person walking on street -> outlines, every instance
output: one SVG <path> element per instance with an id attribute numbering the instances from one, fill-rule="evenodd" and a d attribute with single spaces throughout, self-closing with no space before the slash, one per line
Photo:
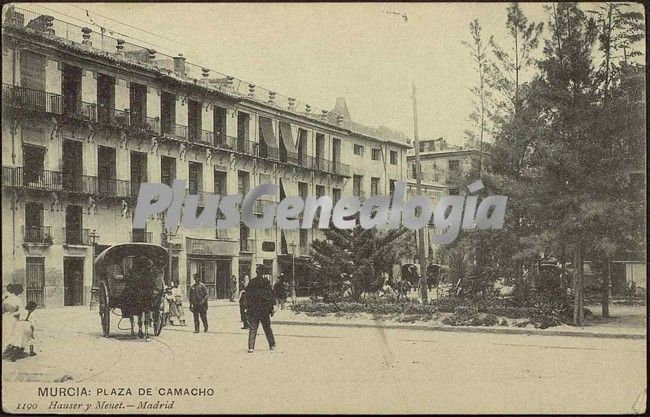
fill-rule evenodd
<path id="1" fill-rule="evenodd" d="M 282 310 L 284 310 L 287 297 L 287 294 L 284 274 L 280 274 L 278 281 L 273 287 L 273 291 L 276 305 L 280 305 Z"/>
<path id="2" fill-rule="evenodd" d="M 190 311 L 193 313 L 195 329 L 194 333 L 199 333 L 199 316 L 203 324 L 204 332 L 208 332 L 208 325 L 207 314 L 208 306 L 207 302 L 208 296 L 208 291 L 206 286 L 201 281 L 200 275 L 197 272 L 194 276 L 194 284 L 190 289 L 189 299 L 190 305 Z"/>
<path id="3" fill-rule="evenodd" d="M 230 278 L 229 288 L 230 292 L 230 302 L 234 302 L 237 291 L 237 279 L 235 275 L 233 273 Z"/>
<path id="4" fill-rule="evenodd" d="M 242 328 L 240 329 L 249 329 L 249 321 L 247 317 L 246 311 L 246 290 L 242 285 L 239 297 L 240 321 L 241 319 L 242 324 Z"/>
<path id="5" fill-rule="evenodd" d="M 245 308 L 250 324 L 248 344 L 248 352 L 252 353 L 254 350 L 258 327 L 261 323 L 271 350 L 275 350 L 276 344 L 273 333 L 271 328 L 270 317 L 273 316 L 274 300 L 273 291 L 267 277 L 263 276 L 266 268 L 262 265 L 258 265 L 255 278 L 251 279 L 246 289 Z"/>

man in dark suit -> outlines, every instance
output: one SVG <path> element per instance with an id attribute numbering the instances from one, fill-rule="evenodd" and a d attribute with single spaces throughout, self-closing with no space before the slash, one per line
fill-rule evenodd
<path id="1" fill-rule="evenodd" d="M 249 329 L 248 352 L 253 353 L 259 324 L 261 323 L 271 350 L 275 350 L 276 344 L 271 327 L 270 318 L 273 314 L 274 302 L 274 294 L 266 273 L 266 267 L 263 265 L 258 265 L 256 269 L 256 277 L 251 280 L 246 288 L 245 311 L 248 317 L 250 327 Z"/>
<path id="2" fill-rule="evenodd" d="M 193 314 L 194 317 L 195 333 L 199 333 L 199 317 L 203 323 L 204 328 L 204 332 L 208 332 L 208 324 L 207 315 L 208 305 L 207 301 L 208 297 L 208 292 L 207 288 L 203 283 L 199 274 L 195 272 L 194 277 L 195 283 L 190 289 L 189 298 L 190 310 Z"/>

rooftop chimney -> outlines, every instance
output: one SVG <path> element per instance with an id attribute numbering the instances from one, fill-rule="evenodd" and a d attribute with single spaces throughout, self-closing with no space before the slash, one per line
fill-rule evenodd
<path id="1" fill-rule="evenodd" d="M 185 62 L 186 58 L 181 54 L 178 54 L 178 56 L 173 58 L 174 64 L 174 71 L 182 75 L 185 75 Z"/>
<path id="2" fill-rule="evenodd" d="M 117 44 L 116 46 L 117 54 L 120 55 L 123 53 L 124 45 L 125 41 L 122 39 L 117 39 Z"/>
<path id="3" fill-rule="evenodd" d="M 82 33 L 82 39 L 83 37 L 82 44 L 91 47 L 92 45 L 90 38 L 91 38 L 92 29 L 88 27 L 84 27 L 81 29 Z"/>
<path id="4" fill-rule="evenodd" d="M 344 118 L 342 115 L 337 115 L 337 123 L 340 127 L 343 124 Z"/>
<path id="5" fill-rule="evenodd" d="M 154 49 L 150 49 L 149 48 L 148 53 L 149 62 L 153 64 L 155 62 L 156 56 L 156 52 L 158 52 Z"/>
<path id="6" fill-rule="evenodd" d="M 290 97 L 287 99 L 288 103 L 288 108 L 289 110 L 293 110 L 293 108 L 295 105 L 296 99 L 292 97 Z"/>
<path id="7" fill-rule="evenodd" d="M 326 110 L 322 110 L 322 112 L 321 116 L 322 120 L 327 120 L 328 111 Z"/>
<path id="8" fill-rule="evenodd" d="M 228 76 L 227 75 L 226 80 L 228 87 L 233 88 L 234 81 L 234 77 L 232 76 Z"/>
<path id="9" fill-rule="evenodd" d="M 209 76 L 210 69 L 206 68 L 202 68 L 202 75 L 203 79 L 207 80 Z"/>
<path id="10" fill-rule="evenodd" d="M 269 94 L 269 102 L 270 104 L 274 104 L 275 100 L 275 97 L 277 93 L 274 91 L 269 91 L 268 96 Z"/>
<path id="11" fill-rule="evenodd" d="M 248 92 L 249 97 L 253 98 L 255 95 L 255 88 L 256 88 L 255 84 L 250 84 L 248 85 L 249 89 L 249 94 Z"/>

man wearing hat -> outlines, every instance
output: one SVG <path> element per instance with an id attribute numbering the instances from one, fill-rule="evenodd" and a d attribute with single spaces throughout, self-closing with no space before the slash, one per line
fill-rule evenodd
<path id="1" fill-rule="evenodd" d="M 272 288 L 267 276 L 267 270 L 266 266 L 259 264 L 256 269 L 256 277 L 251 280 L 246 288 L 245 309 L 249 322 L 248 352 L 252 353 L 254 350 L 258 327 L 261 323 L 271 350 L 275 349 L 276 345 L 273 333 L 271 327 L 270 318 L 274 312 L 274 296 Z"/>
<path id="2" fill-rule="evenodd" d="M 190 289 L 189 297 L 190 311 L 193 312 L 195 329 L 194 333 L 199 333 L 199 316 L 204 326 L 204 332 L 208 332 L 208 322 L 207 318 L 208 302 L 207 304 L 208 296 L 208 291 L 206 286 L 202 282 L 199 273 L 194 273 L 194 284 Z"/>

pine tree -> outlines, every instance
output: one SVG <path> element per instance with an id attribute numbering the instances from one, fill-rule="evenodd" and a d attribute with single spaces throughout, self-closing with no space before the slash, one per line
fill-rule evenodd
<path id="1" fill-rule="evenodd" d="M 406 229 L 401 229 L 382 231 L 375 229 L 363 229 L 358 226 L 352 229 L 338 229 L 334 227 L 325 230 L 325 240 L 315 240 L 312 245 L 312 253 L 315 266 L 314 274 L 317 281 L 323 286 L 327 286 L 331 283 L 337 286 L 347 279 L 352 282 L 353 298 L 358 301 L 362 293 L 378 290 L 383 283 L 382 273 L 389 273 L 394 264 L 399 264 L 405 250 L 413 246 L 407 241 L 413 237 Z"/>

